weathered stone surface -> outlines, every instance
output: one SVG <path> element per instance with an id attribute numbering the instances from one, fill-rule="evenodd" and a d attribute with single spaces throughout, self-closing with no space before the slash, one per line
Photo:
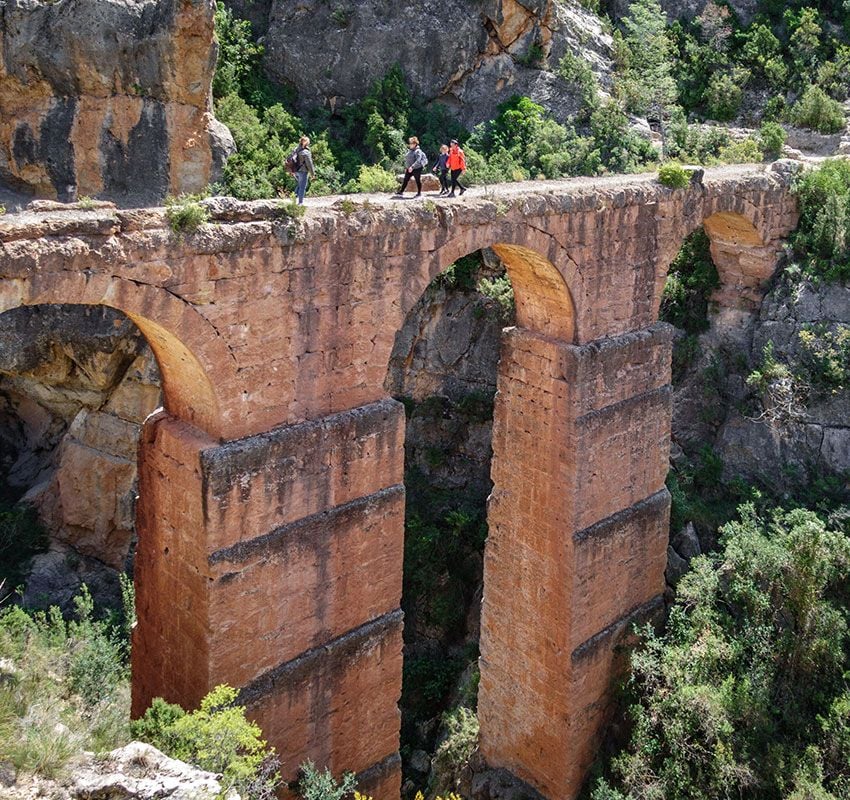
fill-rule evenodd
<path id="1" fill-rule="evenodd" d="M 581 104 L 579 88 L 567 84 L 553 71 L 566 51 L 582 54 L 607 86 L 611 70 L 611 39 L 602 29 L 600 20 L 575 0 L 474 0 L 442 0 L 438 3 L 388 5 L 378 2 L 328 4 L 314 0 L 296 5 L 280 0 L 263 3 L 261 9 L 251 9 L 241 0 L 231 0 L 227 4 L 256 21 L 267 46 L 266 69 L 276 81 L 297 87 L 303 106 L 325 105 L 334 110 L 364 96 L 373 82 L 385 75 L 390 64 L 399 63 L 414 94 L 444 103 L 470 127 L 495 115 L 497 105 L 515 95 L 526 95 L 550 108 L 556 117 L 563 120 L 578 110 Z M 321 40 L 330 60 L 327 69 L 315 69 L 315 43 Z"/>
<path id="2" fill-rule="evenodd" d="M 113 583 L 127 560 L 133 531 L 137 442 L 141 423 L 160 403 L 159 377 L 154 358 L 138 331 L 125 317 L 109 309 L 66 305 L 14 309 L 0 317 L 0 438 L 4 443 L 0 480 L 9 490 L 10 498 L 34 505 L 53 542 L 67 544 L 79 555 L 98 560 L 105 568 L 104 579 Z M 26 596 L 51 600 L 44 578 L 33 572 L 34 587 Z M 64 596 L 56 596 L 56 603 L 65 604 Z"/>
<path id="3" fill-rule="evenodd" d="M 166 797 L 170 800 L 196 800 L 215 797 L 224 800 L 239 800 L 239 796 L 233 789 L 223 792 L 220 777 L 166 756 L 151 745 L 136 741 L 98 757 L 88 752 L 71 765 L 66 775 L 55 781 L 33 777 L 19 784 L 14 783 L 2 791 L 3 800 L 34 800 L 39 797 L 48 797 L 54 800 L 92 800 L 97 797 L 112 800 L 159 800 Z"/>
<path id="4" fill-rule="evenodd" d="M 215 61 L 212 0 L 76 0 L 70 3 L 46 3 L 10 0 L 0 7 L 0 179 L 13 188 L 65 201 L 81 196 L 106 197 L 122 202 L 157 202 L 169 193 L 199 191 L 221 170 L 223 152 L 232 149 L 232 138 L 212 117 L 210 88 Z"/>

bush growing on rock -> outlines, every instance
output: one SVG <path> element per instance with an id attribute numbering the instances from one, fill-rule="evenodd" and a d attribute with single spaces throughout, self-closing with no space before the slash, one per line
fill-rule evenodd
<path id="1" fill-rule="evenodd" d="M 671 162 L 660 166 L 658 173 L 658 179 L 661 184 L 670 188 L 686 188 L 690 183 L 690 175 L 681 164 L 675 162 Z"/>
<path id="2" fill-rule="evenodd" d="M 131 723 L 132 736 L 155 746 L 165 754 L 222 776 L 222 785 L 225 791 L 233 787 L 245 800 L 271 800 L 280 781 L 279 762 L 273 748 L 268 748 L 257 725 L 246 720 L 244 708 L 236 704 L 237 690 L 226 685 L 220 685 L 205 696 L 197 710 L 187 714 L 180 706 L 156 698 L 143 717 Z"/>
<path id="3" fill-rule="evenodd" d="M 759 141 L 760 147 L 766 156 L 773 158 L 778 157 L 781 153 L 788 135 L 779 123 L 768 121 L 762 124 L 759 133 Z"/>
<path id="4" fill-rule="evenodd" d="M 312 761 L 308 761 L 301 765 L 301 777 L 298 788 L 298 792 L 302 800 L 342 800 L 354 791 L 356 785 L 354 775 L 350 773 L 344 774 L 339 782 L 334 779 L 329 769 L 319 770 Z"/>
<path id="5" fill-rule="evenodd" d="M 802 173 L 795 184 L 800 206 L 800 220 L 797 230 L 792 236 L 795 257 L 799 259 L 805 272 L 814 276 L 824 277 L 830 280 L 850 278 L 850 162 L 843 160 L 830 160 L 817 169 Z"/>
<path id="6" fill-rule="evenodd" d="M 170 197 L 166 198 L 166 217 L 171 228 L 177 234 L 194 233 L 202 225 L 209 221 L 209 213 L 200 203 L 201 195 L 183 195 L 176 198 Z"/>

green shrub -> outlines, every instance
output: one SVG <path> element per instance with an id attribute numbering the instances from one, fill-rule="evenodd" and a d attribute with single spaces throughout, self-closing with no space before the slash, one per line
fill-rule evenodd
<path id="1" fill-rule="evenodd" d="M 775 122 L 767 121 L 762 124 L 759 133 L 759 141 L 760 149 L 768 156 L 774 158 L 778 157 L 781 153 L 787 138 L 787 134 L 782 126 Z"/>
<path id="2" fill-rule="evenodd" d="M 494 279 L 482 278 L 478 283 L 477 290 L 482 294 L 495 300 L 499 303 L 502 322 L 507 325 L 512 323 L 515 317 L 515 298 L 513 288 L 508 275 L 492 278 Z"/>
<path id="3" fill-rule="evenodd" d="M 751 506 L 742 506 L 739 519 L 722 528 L 720 554 L 697 557 L 680 584 L 664 635 L 645 628 L 642 645 L 632 656 L 632 674 L 628 688 L 632 729 L 628 746 L 614 761 L 612 782 L 600 780 L 593 793 L 594 800 L 656 798 L 681 799 L 743 797 L 782 798 L 807 785 L 817 792 L 792 795 L 796 798 L 841 798 L 850 790 L 850 739 L 848 732 L 850 648 L 845 587 L 850 574 L 850 540 L 808 510 L 779 511 L 761 518 Z"/>
<path id="4" fill-rule="evenodd" d="M 710 118 L 722 121 L 728 121 L 734 119 L 739 112 L 743 98 L 743 84 L 740 74 L 721 73 L 711 76 L 705 94 L 706 107 Z"/>
<path id="5" fill-rule="evenodd" d="M 203 197 L 199 195 L 182 195 L 176 198 L 172 197 L 166 198 L 166 217 L 170 227 L 176 233 L 181 234 L 194 232 L 202 225 L 208 222 L 210 218 L 207 210 L 198 202 Z"/>
<path id="6" fill-rule="evenodd" d="M 793 251 L 806 273 L 831 280 L 850 278 L 850 162 L 837 159 L 824 162 L 819 168 L 803 172 L 797 179 L 794 190 L 799 199 L 800 217 L 798 228 L 792 236 Z"/>
<path id="7" fill-rule="evenodd" d="M 356 787 L 354 775 L 350 773 L 344 774 L 338 783 L 327 768 L 322 773 L 317 769 L 312 761 L 308 761 L 301 765 L 301 771 L 302 775 L 299 784 L 298 791 L 302 800 L 341 800 L 352 793 Z"/>
<path id="8" fill-rule="evenodd" d="M 674 162 L 669 162 L 661 166 L 658 171 L 658 181 L 669 188 L 684 188 L 690 185 L 690 175 L 681 164 Z"/>
<path id="9" fill-rule="evenodd" d="M 810 85 L 790 111 L 790 121 L 797 126 L 808 128 L 824 134 L 832 134 L 837 133 L 844 129 L 846 122 L 843 108 L 839 103 L 831 98 L 818 86 Z"/>
<path id="10" fill-rule="evenodd" d="M 440 778 L 439 785 L 428 787 L 432 791 L 442 792 L 458 788 L 460 778 L 468 764 L 469 760 L 477 745 L 479 730 L 478 720 L 475 712 L 468 708 L 461 706 L 452 711 L 444 714 L 442 718 L 442 723 L 445 730 L 445 736 L 437 748 L 433 758 L 434 771 Z"/>
<path id="11" fill-rule="evenodd" d="M 17 769 L 53 777 L 61 774 L 68 760 L 85 750 L 104 751 L 123 745 L 128 739 L 129 699 L 128 651 L 118 629 L 109 622 L 96 620 L 90 594 L 84 585 L 75 600 L 76 618 L 66 623 L 57 607 L 45 612 L 29 613 L 14 605 L 0 610 L 0 751 Z"/>
<path id="12" fill-rule="evenodd" d="M 754 137 L 750 136 L 746 138 L 732 142 L 721 150 L 718 157 L 721 162 L 734 164 L 739 163 L 758 163 L 764 160 L 764 155 L 759 142 Z"/>
<path id="13" fill-rule="evenodd" d="M 567 51 L 561 59 L 558 65 L 557 74 L 566 82 L 577 87 L 580 91 L 582 100 L 583 112 L 588 113 L 599 105 L 599 83 L 587 60 Z"/>
<path id="14" fill-rule="evenodd" d="M 615 55 L 619 61 L 620 73 L 616 89 L 630 112 L 660 120 L 666 109 L 676 101 L 676 85 L 672 76 L 672 49 L 665 30 L 666 16 L 658 0 L 634 0 L 629 6 L 627 15 L 622 21 L 624 33 L 620 40 L 615 42 Z"/>
<path id="15" fill-rule="evenodd" d="M 224 791 L 234 788 L 244 798 L 254 800 L 271 800 L 280 781 L 279 763 L 272 747 L 268 748 L 257 725 L 246 720 L 244 708 L 236 704 L 237 689 L 221 684 L 203 698 L 198 710 L 188 713 L 178 706 L 167 703 L 160 698 L 155 699 L 145 715 L 131 724 L 132 736 L 148 742 L 172 757 L 222 775 L 222 787 Z"/>
<path id="16" fill-rule="evenodd" d="M 651 142 L 643 138 L 629 127 L 628 119 L 620 107 L 615 102 L 609 102 L 592 113 L 590 123 L 594 144 L 602 163 L 609 172 L 633 172 L 645 165 L 657 161 L 657 153 Z"/>
<path id="17" fill-rule="evenodd" d="M 346 184 L 343 191 L 354 193 L 379 193 L 393 191 L 399 189 L 399 184 L 396 174 L 379 165 L 370 166 L 366 165 L 360 165 L 357 179 Z"/>

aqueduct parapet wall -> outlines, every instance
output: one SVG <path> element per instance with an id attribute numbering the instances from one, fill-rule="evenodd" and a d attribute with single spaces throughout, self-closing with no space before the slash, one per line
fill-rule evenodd
<path id="1" fill-rule="evenodd" d="M 399 700 L 402 667 L 403 409 L 383 387 L 396 331 L 431 279 L 460 256 L 491 245 L 505 262 L 516 293 L 518 326 L 504 333 L 494 425 L 494 453 L 482 616 L 480 712 L 482 753 L 490 766 L 505 767 L 553 800 L 576 796 L 606 720 L 611 681 L 623 664 L 619 648 L 633 621 L 652 616 L 661 604 L 670 499 L 664 487 L 670 430 L 670 331 L 656 320 L 667 269 L 687 234 L 704 223 L 723 284 L 714 299 L 735 314 L 753 311 L 774 268 L 783 240 L 796 223 L 796 206 L 782 172 L 759 167 L 708 171 L 703 184 L 674 192 L 647 176 L 501 186 L 459 203 L 378 202 L 318 205 L 301 220 L 289 219 L 275 202 L 206 201 L 214 221 L 183 237 L 169 230 L 162 209 L 41 211 L 0 217 L 0 310 L 37 303 L 105 304 L 123 310 L 148 337 L 162 370 L 166 408 L 148 420 L 142 433 L 136 574 L 139 621 L 134 640 L 133 687 L 136 714 L 156 695 L 191 706 L 218 682 L 232 683 L 281 754 L 288 779 L 305 758 L 362 775 L 364 789 L 379 799 L 399 796 Z"/>

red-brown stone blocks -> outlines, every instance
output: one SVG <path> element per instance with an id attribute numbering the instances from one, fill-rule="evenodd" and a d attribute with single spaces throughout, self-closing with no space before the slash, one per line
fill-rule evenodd
<path id="1" fill-rule="evenodd" d="M 384 381 L 396 331 L 429 282 L 458 257 L 483 247 L 502 248 L 517 295 L 521 329 L 506 333 L 495 409 L 491 498 L 482 613 L 480 715 L 483 753 L 493 766 L 506 767 L 553 800 L 571 800 L 577 792 L 607 716 L 610 682 L 624 663 L 618 649 L 633 621 L 652 615 L 662 588 L 669 500 L 664 489 L 670 421 L 670 334 L 655 322 L 668 266 L 687 234 L 705 221 L 724 286 L 715 299 L 736 309 L 757 303 L 782 239 L 796 224 L 796 206 L 785 176 L 760 167 L 707 172 L 702 187 L 671 191 L 647 175 L 529 185 L 522 195 L 507 189 L 501 203 L 482 196 L 432 212 L 419 205 L 380 204 L 348 214 L 331 207 L 312 207 L 300 221 L 282 219 L 274 203 L 208 200 L 215 224 L 177 239 L 160 209 L 16 213 L 0 218 L 0 311 L 28 303 L 106 304 L 124 311 L 148 337 L 161 367 L 167 413 L 147 422 L 140 451 L 139 547 L 136 566 L 139 621 L 134 637 L 133 708 L 138 715 L 156 694 L 191 707 L 221 680 L 237 684 L 284 760 L 288 779 L 306 757 L 335 771 L 356 770 L 376 800 L 393 800 L 399 793 L 400 594 L 403 544 L 403 410 L 385 397 Z"/>
<path id="2" fill-rule="evenodd" d="M 193 708 L 213 685 L 215 668 L 210 659 L 209 599 L 200 451 L 215 444 L 194 429 L 164 414 L 149 418 L 143 429 L 139 449 L 139 498 L 137 514 L 138 545 L 135 558 L 136 605 L 138 622 L 133 633 L 132 686 L 134 715 L 141 715 L 156 696 Z"/>
<path id="3" fill-rule="evenodd" d="M 282 773 L 287 780 L 294 780 L 301 763 L 309 758 L 319 765 L 326 765 L 337 775 L 344 771 L 362 772 L 377 766 L 397 753 L 400 722 L 398 703 L 401 691 L 402 647 L 402 612 L 396 611 L 304 654 L 245 687 L 240 696 L 249 713 L 260 725 L 269 741 L 275 744 L 282 761 Z M 378 781 L 379 785 L 395 788 L 399 772 L 392 770 Z"/>
<path id="4" fill-rule="evenodd" d="M 260 538 L 212 555 L 211 611 L 215 624 L 210 651 L 219 671 L 232 683 L 240 686 L 258 675 L 369 620 L 375 619 L 398 608 L 401 601 L 404 516 L 404 489 L 398 486 L 290 524 Z M 246 631 L 250 636 L 250 646 L 246 647 Z M 238 616 L 228 613 L 238 607 Z"/>

